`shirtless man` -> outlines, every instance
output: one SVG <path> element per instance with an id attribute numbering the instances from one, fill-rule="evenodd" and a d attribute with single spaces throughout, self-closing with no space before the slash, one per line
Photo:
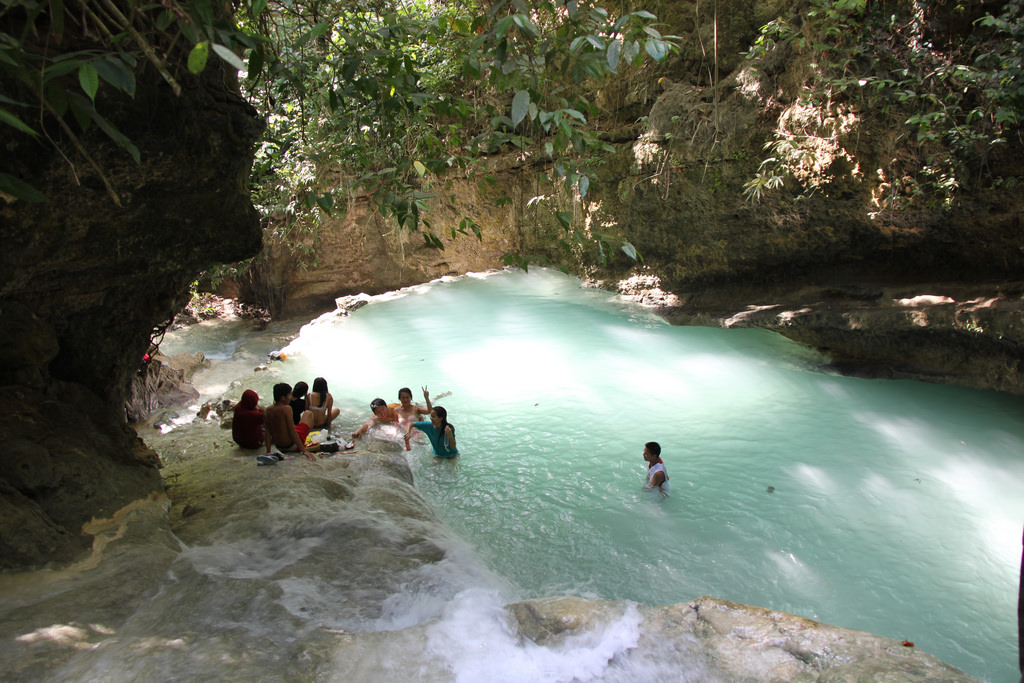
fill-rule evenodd
<path id="1" fill-rule="evenodd" d="M 286 383 L 279 383 L 273 387 L 274 404 L 265 410 L 265 418 L 268 435 L 266 442 L 267 454 L 270 453 L 271 445 L 276 446 L 281 452 L 300 452 L 311 460 L 316 462 L 316 458 L 305 445 L 305 440 L 311 429 L 312 415 L 308 410 L 302 414 L 299 424 L 294 424 L 291 404 L 292 396 L 292 387 Z"/>

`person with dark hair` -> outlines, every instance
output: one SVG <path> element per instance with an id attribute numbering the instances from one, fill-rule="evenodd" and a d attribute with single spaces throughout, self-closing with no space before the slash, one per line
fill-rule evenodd
<path id="1" fill-rule="evenodd" d="M 290 403 L 293 413 L 293 424 L 299 424 L 303 413 L 306 409 L 306 396 L 309 389 L 308 384 L 303 381 L 299 381 L 294 386 L 292 392 L 293 397 Z"/>
<path id="2" fill-rule="evenodd" d="M 316 458 L 305 445 L 305 439 L 310 433 L 312 417 L 308 410 L 303 414 L 303 418 L 297 426 L 293 421 L 291 404 L 292 397 L 292 387 L 286 383 L 278 383 L 273 388 L 274 404 L 265 410 L 265 418 L 268 435 L 266 442 L 266 452 L 269 456 L 272 444 L 283 452 L 299 452 L 316 462 Z"/>
<path id="3" fill-rule="evenodd" d="M 313 416 L 312 429 L 322 428 L 329 430 L 331 421 L 340 415 L 340 409 L 333 407 L 333 397 L 328 390 L 327 382 L 323 377 L 319 377 L 314 380 L 311 391 L 306 396 L 306 410 L 311 411 Z"/>
<path id="4" fill-rule="evenodd" d="M 259 397 L 255 391 L 248 389 L 243 392 L 240 402 L 235 406 L 232 425 L 232 438 L 240 447 L 254 449 L 264 445 L 264 424 L 265 420 L 264 409 L 258 406 Z"/>
<path id="5" fill-rule="evenodd" d="M 663 496 L 667 496 L 667 492 L 664 488 L 669 479 L 665 466 L 661 458 L 661 448 L 659 443 L 651 441 L 645 444 L 643 455 L 644 459 L 648 464 L 648 472 L 644 487 L 650 489 L 657 488 Z"/>
<path id="6" fill-rule="evenodd" d="M 447 422 L 447 410 L 441 406 L 433 406 L 429 414 L 430 420 L 413 422 L 407 428 L 404 436 L 408 450 L 412 429 L 416 428 L 425 433 L 431 442 L 435 456 L 441 458 L 451 458 L 459 455 L 456 443 L 454 426 Z"/>
<path id="7" fill-rule="evenodd" d="M 398 415 L 395 408 L 400 404 L 388 404 L 381 398 L 376 398 L 370 403 L 370 407 L 372 415 L 370 419 L 354 432 L 350 435 L 354 438 L 359 438 L 363 435 L 373 426 L 380 423 L 398 423 Z"/>
<path id="8" fill-rule="evenodd" d="M 429 393 L 427 387 L 423 387 L 423 393 L 427 407 L 424 408 L 412 402 L 412 391 L 408 388 L 404 387 L 399 390 L 398 395 L 400 405 L 395 408 L 395 411 L 398 416 L 398 425 L 399 431 L 404 433 L 407 429 L 409 424 L 419 419 L 421 415 L 429 415 L 432 406 Z M 410 447 L 407 441 L 406 445 L 408 451 Z"/>

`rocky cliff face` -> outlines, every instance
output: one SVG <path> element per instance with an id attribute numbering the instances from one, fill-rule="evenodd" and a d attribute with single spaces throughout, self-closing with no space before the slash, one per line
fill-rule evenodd
<path id="1" fill-rule="evenodd" d="M 140 371 L 151 333 L 185 305 L 189 285 L 205 267 L 247 257 L 260 249 L 261 233 L 246 190 L 252 147 L 262 127 L 251 108 L 240 100 L 234 76 L 213 60 L 202 77 L 182 76 L 183 93 L 178 97 L 152 67 L 139 70 L 135 99 L 99 93 L 97 106 L 142 152 L 139 165 L 95 126 L 77 136 L 96 165 L 95 169 L 74 151 L 53 120 L 45 120 L 52 139 L 36 141 L 25 137 L 6 137 L 0 171 L 29 180 L 49 201 L 32 204 L 5 196 L 0 211 L 0 317 L 2 409 L 0 463 L 0 506 L 7 521 L 0 532 L 0 568 L 72 559 L 89 542 L 79 528 L 92 517 L 107 515 L 129 501 L 162 488 L 156 455 L 144 447 L 126 423 L 124 407 L 130 378 Z M 16 83 L 4 81 L 0 86 L 4 93 L 18 93 Z M 99 48 L 82 38 L 81 49 Z M 16 21 L 13 11 L 4 21 Z"/>
<path id="2" fill-rule="evenodd" d="M 363 291 L 374 293 L 447 274 L 500 266 L 504 252 L 571 269 L 599 286 L 648 299 L 659 291 L 671 294 L 653 302 L 668 319 L 679 324 L 765 327 L 828 352 L 839 370 L 875 376 L 906 377 L 1022 393 L 1024 235 L 1021 231 L 1024 194 L 966 184 L 945 207 L 898 194 L 894 177 L 921 150 L 907 146 L 917 133 L 865 99 L 840 115 L 808 107 L 800 100 L 813 71 L 802 52 L 781 49 L 758 71 L 742 55 L 757 39 L 759 28 L 782 13 L 789 3 L 717 3 L 717 17 L 707 3 L 682 2 L 660 11 L 669 32 L 683 36 L 680 53 L 666 62 L 617 79 L 596 95 L 615 153 L 603 159 L 587 197 L 569 196 L 518 156 L 491 160 L 496 184 L 485 197 L 470 181 L 453 180 L 454 209 L 437 204 L 430 220 L 447 247 L 442 253 L 368 215 L 359 205 L 343 220 L 328 224 L 304 270 L 280 249 L 262 274 L 255 275 L 281 297 L 278 310 L 288 313 L 328 308 L 333 297 Z M 744 186 L 755 176 L 780 130 L 814 142 L 815 165 L 754 202 L 744 196 Z M 1011 179 L 1020 175 L 1021 141 L 1010 135 L 986 160 L 992 174 Z M 930 40 L 946 35 L 959 15 L 937 11 L 925 29 Z M 466 214 L 483 228 L 483 239 L 445 234 Z M 556 210 L 573 214 L 578 234 L 568 236 L 553 217 Z M 617 249 L 621 239 L 635 246 L 643 262 L 633 261 Z M 497 195 L 512 198 L 512 204 L 494 208 Z M 602 245 L 574 239 L 601 236 Z"/>
<path id="3" fill-rule="evenodd" d="M 469 180 L 453 180 L 454 201 L 436 206 L 430 220 L 449 247 L 439 252 L 371 214 L 358 200 L 310 246 L 314 257 L 300 260 L 278 243 L 235 291 L 276 301 L 278 313 L 293 314 L 330 307 L 334 297 L 363 291 L 374 293 L 451 273 L 499 266 L 506 252 L 570 268 L 599 284 L 649 298 L 655 286 L 663 312 L 679 324 L 760 325 L 830 351 L 843 369 L 957 382 L 1021 393 L 1021 291 L 1017 278 L 1024 263 L 1020 193 L 964 189 L 952 206 L 905 208 L 880 200 L 892 184 L 888 177 L 907 134 L 866 110 L 833 126 L 817 191 L 804 194 L 791 184 L 755 204 L 744 201 L 743 188 L 760 166 L 763 148 L 780 125 L 821 127 L 796 105 L 809 65 L 781 51 L 769 70 L 753 73 L 740 54 L 787 3 L 718 2 L 716 17 L 705 3 L 681 2 L 668 9 L 669 31 L 684 36 L 680 54 L 664 64 L 618 78 L 596 96 L 616 150 L 595 169 L 595 181 L 587 197 L 568 196 L 515 157 L 492 160 L 497 186 L 486 196 Z M 259 251 L 261 234 L 246 191 L 252 145 L 261 127 L 221 62 L 213 60 L 201 77 L 183 76 L 183 95 L 174 95 L 159 74 L 140 63 L 134 99 L 99 92 L 99 107 L 142 152 L 139 165 L 94 126 L 78 136 L 97 167 L 87 164 L 56 131 L 48 142 L 6 138 L 0 171 L 32 182 L 50 201 L 35 205 L 5 197 L 0 213 L 0 304 L 4 400 L 0 502 L 16 521 L 0 534 L 3 567 L 70 558 L 82 548 L 81 522 L 161 485 L 152 457 L 125 424 L 124 407 L 129 379 L 139 371 L 151 332 L 183 306 L 189 282 L 213 263 L 238 261 Z M 1012 138 L 987 161 L 1003 178 L 1019 175 L 1020 140 Z M 604 235 L 600 249 L 594 242 L 567 240 L 551 210 L 571 211 L 580 235 Z M 446 234 L 466 214 L 482 228 L 482 239 Z M 617 251 L 619 238 L 633 243 L 644 259 L 640 265 Z M 511 197 L 512 204 L 494 208 L 497 196 Z M 14 81 L 0 83 L 5 93 L 18 91 Z"/>

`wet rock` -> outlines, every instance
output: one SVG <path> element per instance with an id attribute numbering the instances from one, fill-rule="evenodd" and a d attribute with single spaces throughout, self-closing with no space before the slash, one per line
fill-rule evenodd
<path id="1" fill-rule="evenodd" d="M 704 596 L 691 602 L 662 607 L 639 606 L 642 617 L 639 642 L 625 658 L 657 658 L 668 643 L 683 647 L 692 642 L 692 662 L 703 666 L 707 680 L 754 681 L 819 681 L 928 682 L 970 683 L 975 679 L 931 655 L 909 647 L 898 641 L 864 632 L 832 626 L 797 616 Z M 625 614 L 629 603 L 565 598 L 546 598 L 516 603 L 508 606 L 518 632 L 537 643 L 548 644 L 563 642 L 567 637 L 598 629 Z"/>
<path id="2" fill-rule="evenodd" d="M 198 398 L 200 394 L 191 383 L 191 377 L 194 372 L 208 363 L 203 354 L 198 352 L 193 354 L 185 353 L 169 357 L 157 354 L 149 362 L 142 365 L 132 382 L 129 397 L 125 407 L 126 414 L 130 422 L 139 422 L 158 409 L 185 405 Z"/>

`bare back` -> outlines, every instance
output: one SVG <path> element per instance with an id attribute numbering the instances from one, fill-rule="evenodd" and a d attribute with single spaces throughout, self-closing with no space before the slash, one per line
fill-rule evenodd
<path id="1" fill-rule="evenodd" d="M 290 404 L 275 404 L 266 409 L 265 414 L 266 426 L 269 436 L 269 442 L 282 450 L 289 449 L 300 446 L 293 421 L 293 413 Z"/>

